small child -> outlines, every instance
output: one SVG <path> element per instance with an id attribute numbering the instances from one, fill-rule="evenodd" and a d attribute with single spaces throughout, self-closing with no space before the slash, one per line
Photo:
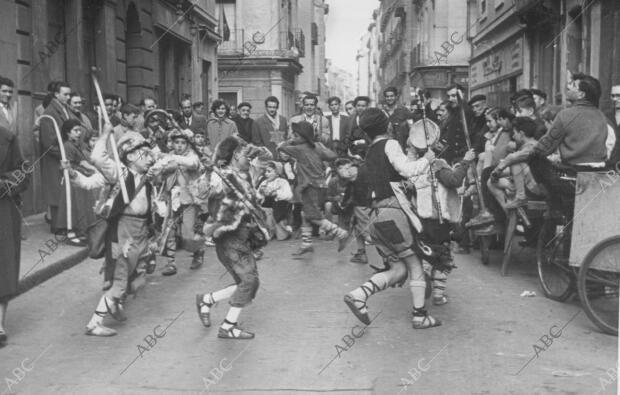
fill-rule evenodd
<path id="1" fill-rule="evenodd" d="M 349 262 L 364 264 L 368 263 L 365 247 L 366 242 L 369 238 L 368 231 L 368 226 L 370 210 L 368 206 L 368 186 L 364 179 L 363 172 L 352 160 L 345 158 L 340 158 L 335 161 L 335 167 L 339 178 L 345 185 L 345 190 L 343 199 L 339 206 L 342 211 L 342 216 L 341 224 L 345 223 L 344 228 L 354 232 L 358 248 Z"/>
<path id="2" fill-rule="evenodd" d="M 269 161 L 265 168 L 265 177 L 258 187 L 258 196 L 262 201 L 262 205 L 266 210 L 271 233 L 274 234 L 277 240 L 286 240 L 292 235 L 292 229 L 287 222 L 288 216 L 291 209 L 291 201 L 293 197 L 293 193 L 288 181 L 282 177 L 282 165 L 274 161 Z"/>

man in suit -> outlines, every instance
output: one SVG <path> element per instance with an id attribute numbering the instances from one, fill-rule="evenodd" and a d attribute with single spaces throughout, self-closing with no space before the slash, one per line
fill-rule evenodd
<path id="1" fill-rule="evenodd" d="M 340 98 L 334 96 L 328 99 L 328 105 L 331 113 L 325 116 L 329 123 L 330 133 L 331 142 L 340 141 L 344 142 L 348 138 L 350 126 L 350 120 L 348 116 L 340 113 L 341 102 Z"/>
<path id="2" fill-rule="evenodd" d="M 15 135 L 17 134 L 17 117 L 16 106 L 11 104 L 11 100 L 13 96 L 14 83 L 10 79 L 0 76 L 0 127 L 6 128 L 10 132 Z"/>
<path id="3" fill-rule="evenodd" d="M 280 143 L 288 138 L 286 118 L 278 114 L 279 101 L 275 96 L 270 96 L 265 99 L 265 114 L 255 120 L 254 119 L 252 130 L 252 143 L 258 146 L 266 146 L 275 156 L 276 152 L 276 146 Z"/>
<path id="4" fill-rule="evenodd" d="M 190 98 L 184 98 L 180 103 L 180 109 L 182 114 L 182 118 L 180 123 L 179 123 L 181 127 L 189 129 L 195 134 L 199 133 L 206 137 L 207 125 L 207 120 L 206 116 L 197 113 L 193 111 L 192 103 Z"/>
<path id="5" fill-rule="evenodd" d="M 60 195 L 61 187 L 60 183 L 61 177 L 59 142 L 52 121 L 48 118 L 42 118 L 40 122 L 40 128 L 41 178 L 42 188 L 46 193 L 43 194 L 46 206 L 48 207 L 48 214 L 46 220 L 51 220 L 51 223 L 58 223 L 55 219 L 60 199 Z M 49 104 L 44 111 L 44 115 L 49 115 L 55 120 L 59 128 L 62 128 L 62 124 L 66 121 L 71 118 L 70 111 L 67 106 L 70 97 L 71 89 L 67 82 L 59 82 L 55 87 L 54 96 Z"/>

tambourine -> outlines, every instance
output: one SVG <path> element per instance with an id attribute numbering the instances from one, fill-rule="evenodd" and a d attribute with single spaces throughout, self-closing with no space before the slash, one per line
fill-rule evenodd
<path id="1" fill-rule="evenodd" d="M 425 149 L 433 146 L 439 141 L 440 135 L 440 130 L 439 126 L 428 118 L 424 118 L 417 121 L 410 127 L 409 132 L 408 143 L 414 147 L 420 149 Z"/>

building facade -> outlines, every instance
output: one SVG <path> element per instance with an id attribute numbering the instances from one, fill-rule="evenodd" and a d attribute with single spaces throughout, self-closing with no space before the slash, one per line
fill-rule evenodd
<path id="1" fill-rule="evenodd" d="M 327 92 L 326 96 L 329 97 L 335 96 L 340 98 L 343 104 L 349 100 L 353 100 L 356 95 L 356 81 L 351 73 L 332 64 L 328 58 L 327 63 Z"/>
<path id="2" fill-rule="evenodd" d="M 236 105 L 243 101 L 251 103 L 253 107 L 262 110 L 264 98 L 272 95 L 278 97 L 281 102 L 280 110 L 283 115 L 290 116 L 299 110 L 299 97 L 304 91 L 320 95 L 323 100 L 326 92 L 325 65 L 325 27 L 324 18 L 329 9 L 323 0 L 310 1 L 302 0 L 262 0 L 258 1 L 236 0 L 217 0 L 217 6 L 220 23 L 220 31 L 229 31 L 231 35 L 225 35 L 218 51 L 219 89 L 219 97 L 223 99 L 230 105 Z"/>
<path id="3" fill-rule="evenodd" d="M 215 78 L 217 74 L 216 49 L 219 38 L 215 13 L 215 0 L 108 0 L 104 1 L 84 0 L 0 0 L 0 28 L 2 32 L 0 40 L 0 73 L 12 79 L 16 86 L 14 99 L 18 107 L 18 136 L 24 157 L 34 162 L 40 153 L 32 132 L 34 108 L 40 104 L 46 93 L 47 84 L 52 80 L 67 80 L 73 89 L 85 97 L 87 108 L 92 112 L 96 99 L 90 73 L 95 69 L 103 91 L 120 95 L 129 102 L 136 104 L 146 96 L 154 96 L 163 108 L 177 108 L 180 96 L 191 95 L 194 100 L 208 102 L 217 92 Z M 38 171 L 34 171 L 31 187 L 24 196 L 24 213 L 40 212 L 42 191 L 37 189 L 40 184 Z"/>
<path id="4" fill-rule="evenodd" d="M 612 0 L 593 0 L 585 3 L 577 0 L 514 0 L 474 0 L 469 3 L 470 20 L 478 22 L 470 25 L 470 34 L 473 46 L 470 68 L 471 78 L 471 94 L 485 93 L 493 104 L 508 106 L 511 94 L 522 88 L 536 87 L 547 93 L 549 104 L 565 104 L 565 89 L 569 72 L 585 72 L 599 79 L 603 88 L 600 108 L 607 109 L 611 106 L 608 90 L 612 83 L 620 83 L 620 2 Z"/>

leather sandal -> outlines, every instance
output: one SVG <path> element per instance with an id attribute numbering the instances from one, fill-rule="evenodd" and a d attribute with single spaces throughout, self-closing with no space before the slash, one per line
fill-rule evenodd
<path id="1" fill-rule="evenodd" d="M 346 294 L 344 297 L 344 301 L 345 303 L 359 320 L 366 325 L 370 325 L 371 321 L 369 317 L 368 312 L 364 313 L 360 309 L 367 309 L 366 301 L 355 299 L 351 294 Z M 362 303 L 362 307 L 357 307 L 356 303 Z"/>
<path id="2" fill-rule="evenodd" d="M 211 308 L 216 304 L 214 303 L 210 303 L 204 302 L 204 296 L 207 294 L 196 294 L 196 305 L 199 318 L 204 326 L 206 327 L 210 327 L 211 326 L 210 317 L 210 311 L 205 313 L 202 312 L 202 307 L 206 306 L 210 308 Z"/>
<path id="3" fill-rule="evenodd" d="M 442 324 L 441 320 L 436 319 L 429 315 L 425 309 L 421 308 L 422 309 L 414 309 L 413 313 L 413 317 L 424 317 L 421 321 L 412 320 L 412 325 L 413 329 L 426 329 L 434 327 L 441 326 Z"/>
<path id="4" fill-rule="evenodd" d="M 233 339 L 246 340 L 253 339 L 256 335 L 243 329 L 237 327 L 237 323 L 231 323 L 225 320 L 226 323 L 233 325 L 231 328 L 227 329 L 220 327 L 218 333 L 218 338 L 227 339 Z M 236 333 L 235 334 L 235 329 L 240 332 Z"/>
<path id="5" fill-rule="evenodd" d="M 109 337 L 113 336 L 117 334 L 116 330 L 106 327 L 101 324 L 97 324 L 91 327 L 87 326 L 86 328 L 85 335 L 91 336 L 104 337 Z"/>
<path id="6" fill-rule="evenodd" d="M 312 245 L 304 247 L 305 246 L 301 246 L 294 252 L 292 254 L 294 258 L 302 257 L 304 255 L 308 253 L 312 253 L 314 251 L 314 247 Z"/>
<path id="7" fill-rule="evenodd" d="M 171 276 L 177 274 L 177 269 L 175 264 L 168 264 L 164 270 L 162 271 L 162 275 L 167 276 Z"/>
<path id="8" fill-rule="evenodd" d="M 108 303 L 108 297 L 104 298 L 104 302 L 106 306 L 107 311 L 113 319 L 118 320 L 116 321 L 122 322 L 127 320 L 127 317 L 125 313 L 124 308 L 122 304 L 116 301 L 113 301 L 111 307 Z"/>

